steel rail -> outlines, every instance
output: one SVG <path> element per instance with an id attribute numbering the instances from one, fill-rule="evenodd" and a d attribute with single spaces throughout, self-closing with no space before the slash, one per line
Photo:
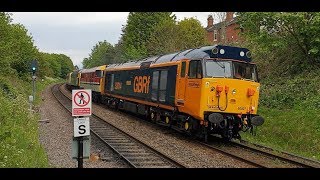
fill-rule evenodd
<path id="1" fill-rule="evenodd" d="M 149 167 L 148 164 L 152 167 L 162 167 L 166 168 L 171 167 L 184 168 L 185 166 L 160 152 L 141 141 L 137 139 L 125 132 L 111 124 L 105 121 L 100 117 L 92 113 L 91 123 L 95 125 L 90 127 L 90 131 L 94 134 L 107 145 L 126 162 L 128 163 L 128 165 L 134 168 Z M 61 105 L 67 109 L 71 114 L 71 109 L 66 104 L 59 100 L 57 93 L 59 93 L 70 101 L 71 101 L 69 97 L 59 90 L 61 85 L 62 84 L 58 84 L 52 87 L 52 93 Z M 142 153 L 140 153 L 136 151 L 132 151 L 132 148 L 135 148 Z M 112 135 L 110 138 L 110 133 Z M 143 156 L 140 155 L 143 154 Z"/>

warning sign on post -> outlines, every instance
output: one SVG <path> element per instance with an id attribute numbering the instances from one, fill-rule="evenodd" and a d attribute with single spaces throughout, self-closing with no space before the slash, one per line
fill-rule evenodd
<path id="1" fill-rule="evenodd" d="M 91 114 L 91 90 L 82 89 L 80 90 L 72 90 L 72 116 L 90 116 Z"/>

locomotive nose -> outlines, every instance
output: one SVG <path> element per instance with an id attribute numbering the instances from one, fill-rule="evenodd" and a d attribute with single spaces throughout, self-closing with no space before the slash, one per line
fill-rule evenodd
<path id="1" fill-rule="evenodd" d="M 263 124 L 264 122 L 264 118 L 263 118 L 260 116 L 256 116 L 251 119 L 251 124 L 255 126 L 259 126 Z"/>

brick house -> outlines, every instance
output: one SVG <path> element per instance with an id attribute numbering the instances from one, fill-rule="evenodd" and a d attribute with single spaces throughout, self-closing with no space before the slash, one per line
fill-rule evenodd
<path id="1" fill-rule="evenodd" d="M 209 15 L 207 19 L 207 26 L 205 29 L 207 32 L 207 40 L 208 40 L 210 44 L 225 44 L 238 42 L 240 41 L 238 33 L 242 30 L 239 28 L 239 24 L 237 24 L 237 17 L 234 17 L 234 12 L 228 12 L 227 11 L 225 20 L 221 22 L 214 24 L 214 20 L 212 16 L 213 15 Z"/>

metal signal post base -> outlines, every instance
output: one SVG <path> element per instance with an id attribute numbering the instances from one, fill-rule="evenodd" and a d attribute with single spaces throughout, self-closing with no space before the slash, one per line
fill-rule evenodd
<path id="1" fill-rule="evenodd" d="M 78 138 L 78 168 L 83 168 L 83 136 L 79 137 Z"/>
<path id="2" fill-rule="evenodd" d="M 33 98 L 33 102 L 35 99 L 35 81 L 36 77 L 33 73 L 32 79 L 33 83 L 32 82 L 33 86 L 33 94 L 32 92 Z"/>
<path id="3" fill-rule="evenodd" d="M 78 168 L 83 168 L 83 136 L 81 136 L 76 138 L 78 138 Z M 83 116 L 79 116 L 79 118 L 83 118 Z"/>

